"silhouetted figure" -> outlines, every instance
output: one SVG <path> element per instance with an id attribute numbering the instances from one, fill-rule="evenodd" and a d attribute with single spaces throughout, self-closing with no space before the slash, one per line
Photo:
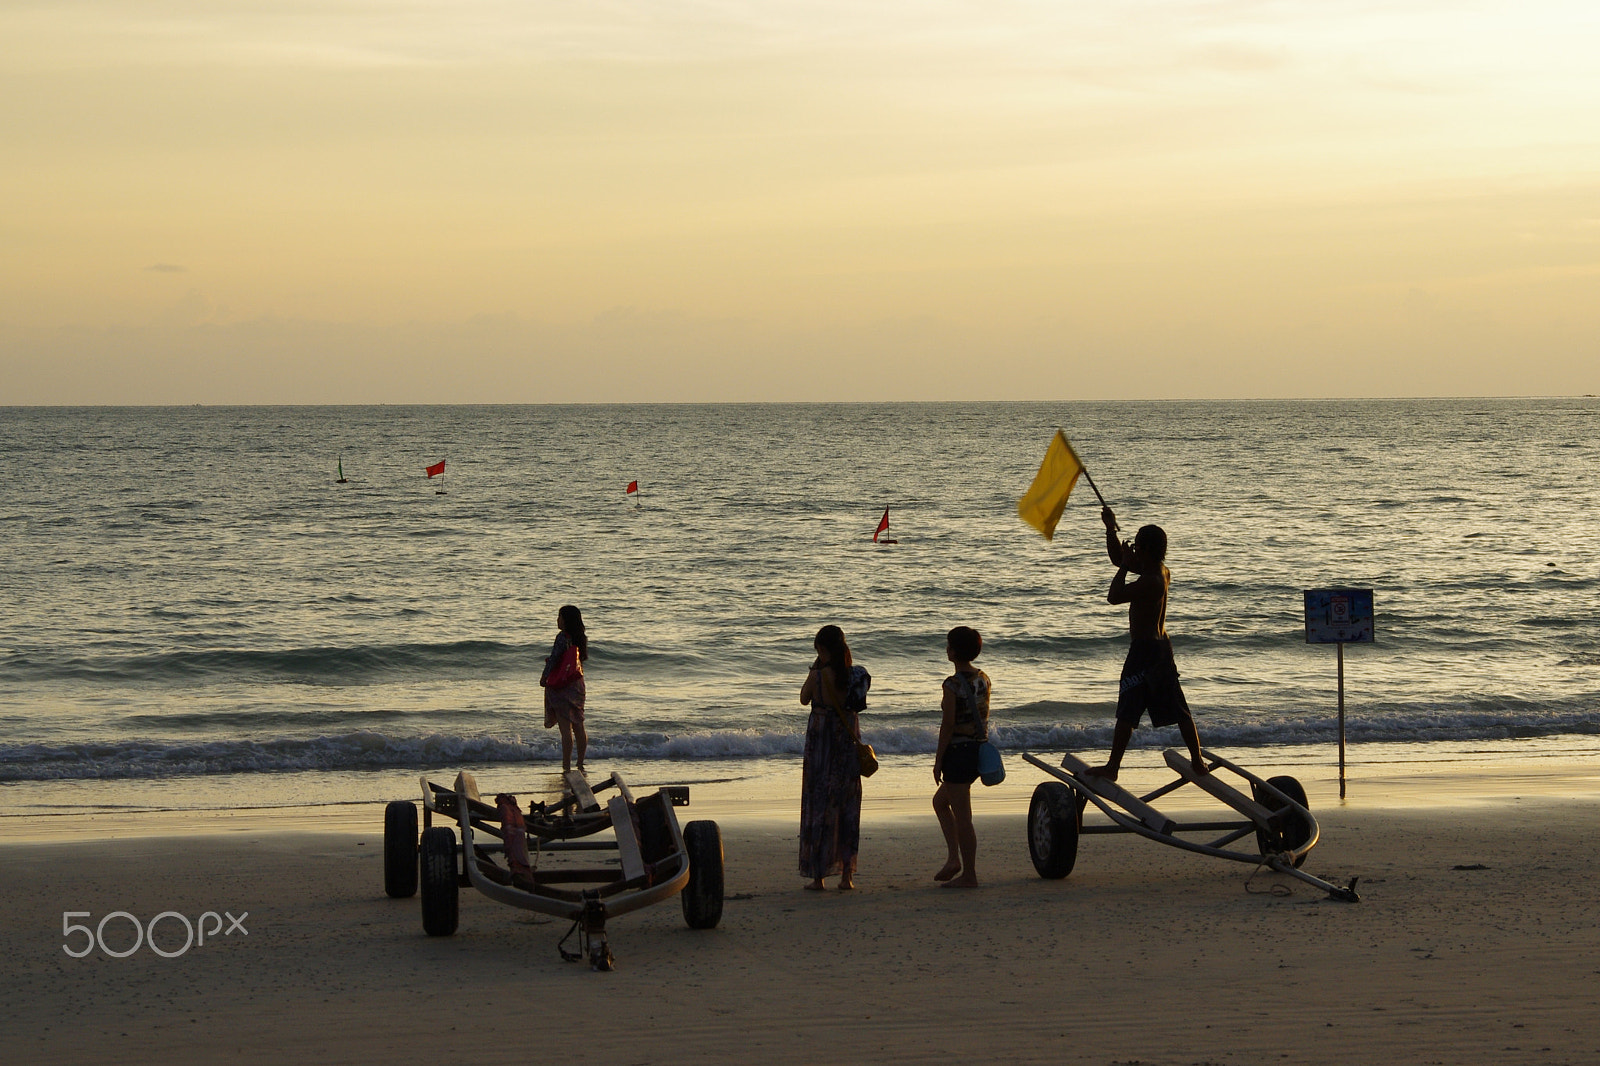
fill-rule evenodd
<path id="1" fill-rule="evenodd" d="M 584 770 L 587 742 L 585 719 L 586 685 L 581 664 L 588 659 L 588 644 L 585 627 L 579 607 L 564 604 L 558 611 L 558 633 L 539 682 L 544 689 L 545 728 L 558 727 L 560 731 L 564 772 L 572 768 L 573 748 L 576 741 L 576 765 L 580 772 Z"/>
<path id="2" fill-rule="evenodd" d="M 956 672 L 943 682 L 942 719 L 933 773 L 937 788 L 932 801 L 947 847 L 947 862 L 933 877 L 951 887 L 977 887 L 975 861 L 977 842 L 972 817 L 970 789 L 979 776 L 979 750 L 987 735 L 991 689 L 990 678 L 971 663 L 983 649 L 981 635 L 971 627 L 959 626 L 948 632 L 946 654 Z"/>
<path id="3" fill-rule="evenodd" d="M 803 758 L 799 869 L 809 881 L 804 888 L 820 892 L 824 876 L 839 875 L 839 890 L 853 890 L 859 844 L 862 785 L 856 745 L 860 738 L 859 711 L 864 709 L 871 678 L 863 667 L 855 664 L 840 627 L 828 624 L 818 631 L 813 643 L 817 654 L 802 687 L 800 702 L 810 707 Z"/>
<path id="4" fill-rule="evenodd" d="M 1158 525 L 1141 526 L 1132 542 L 1118 542 L 1115 514 L 1108 506 L 1102 509 L 1108 555 L 1118 569 L 1108 591 L 1108 603 L 1129 605 L 1130 648 L 1122 670 L 1112 750 L 1108 763 L 1089 772 L 1115 781 L 1133 730 L 1147 710 L 1153 727 L 1177 725 L 1189 750 L 1196 773 L 1206 773 L 1196 726 L 1183 694 L 1170 641 L 1164 627 L 1171 572 L 1164 565 L 1167 548 L 1167 535 Z M 1131 584 L 1126 578 L 1130 571 L 1139 576 Z"/>

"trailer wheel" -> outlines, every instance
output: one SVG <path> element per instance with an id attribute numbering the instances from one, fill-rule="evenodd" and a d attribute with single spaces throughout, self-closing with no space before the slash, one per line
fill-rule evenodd
<path id="1" fill-rule="evenodd" d="M 457 874 L 457 850 L 454 830 L 446 826 L 435 826 L 424 831 L 421 840 L 421 906 L 424 932 L 430 936 L 449 936 L 455 933 L 458 926 L 459 882 Z"/>
<path id="2" fill-rule="evenodd" d="M 690 877 L 681 894 L 683 914 L 686 924 L 693 929 L 708 929 L 716 927 L 722 914 L 724 894 L 724 853 L 718 825 L 715 821 L 701 820 L 688 823 L 682 834 L 689 859 Z"/>
<path id="3" fill-rule="evenodd" d="M 1034 791 L 1030 805 L 1028 821 L 1029 847 L 1032 862 L 1040 877 L 1047 879 L 1062 879 L 1069 875 L 1074 867 L 1079 843 L 1080 810 L 1072 792 L 1066 785 L 1054 781 L 1040 783 Z"/>
<path id="4" fill-rule="evenodd" d="M 415 804 L 405 801 L 393 801 L 386 805 L 384 824 L 384 885 L 387 895 L 393 898 L 408 898 L 416 894 L 418 878 L 417 817 Z"/>
<path id="5" fill-rule="evenodd" d="M 1283 829 L 1283 847 L 1291 850 L 1304 845 L 1311 837 L 1311 828 L 1304 818 L 1296 816 Z M 1296 778 L 1286 775 L 1268 778 L 1266 782 L 1309 810 L 1309 806 L 1304 789 Z M 1253 788 L 1257 800 L 1274 812 L 1282 809 L 1286 806 L 1259 788 Z M 1264 831 L 1258 829 L 1256 834 L 1259 852 L 1265 856 L 1271 849 L 1271 843 Z M 1296 868 L 1302 867 L 1307 855 L 1302 853 L 1293 863 Z"/>

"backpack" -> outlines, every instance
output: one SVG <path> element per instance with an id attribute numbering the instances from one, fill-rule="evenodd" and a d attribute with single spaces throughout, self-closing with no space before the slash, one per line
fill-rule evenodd
<path id="1" fill-rule="evenodd" d="M 852 668 L 850 683 L 844 697 L 844 710 L 851 713 L 858 713 L 867 708 L 867 695 L 871 682 L 871 676 L 864 667 L 857 665 Z"/>

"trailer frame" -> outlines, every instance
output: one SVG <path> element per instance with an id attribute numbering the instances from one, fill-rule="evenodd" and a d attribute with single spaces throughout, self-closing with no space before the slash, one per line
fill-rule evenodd
<path id="1" fill-rule="evenodd" d="M 691 928 L 713 928 L 721 918 L 723 897 L 723 854 L 719 827 L 712 821 L 697 821 L 680 828 L 674 808 L 689 804 L 688 786 L 665 786 L 637 800 L 619 773 L 592 787 L 582 770 L 563 773 L 564 792 L 552 801 L 530 801 L 527 813 L 505 814 L 499 805 L 485 802 L 472 774 L 462 770 L 449 788 L 421 776 L 422 833 L 417 843 L 416 808 L 409 800 L 389 803 L 385 817 L 385 889 L 391 897 L 411 896 L 420 886 L 424 932 L 432 936 L 453 936 L 459 924 L 458 889 L 469 886 L 496 902 L 573 922 L 557 949 L 568 962 L 587 957 L 593 970 L 614 969 L 606 928 L 608 920 L 681 895 L 685 919 Z M 616 852 L 616 865 L 573 865 L 543 861 L 593 852 Z M 578 952 L 567 951 L 566 940 L 577 934 Z M 612 789 L 617 793 L 603 803 L 596 794 Z M 587 839 L 609 831 L 606 839 Z"/>
<path id="2" fill-rule="evenodd" d="M 1075 862 L 1079 835 L 1130 833 L 1193 853 L 1270 868 L 1326 892 L 1331 899 L 1359 903 L 1355 877 L 1342 887 L 1299 869 L 1320 838 L 1320 829 L 1298 781 L 1288 776 L 1264 779 L 1213 752 L 1202 752 L 1209 773 L 1198 774 L 1187 756 L 1169 748 L 1162 757 L 1175 779 L 1144 795 L 1136 796 L 1114 781 L 1096 773 L 1074 753 L 1064 753 L 1059 768 L 1028 752 L 1021 757 L 1056 780 L 1037 785 L 1030 806 L 1028 824 L 1030 854 L 1041 877 L 1056 879 L 1067 876 Z M 1187 785 L 1193 785 L 1243 816 L 1242 820 L 1177 821 L 1160 812 L 1151 804 Z M 1084 825 L 1083 813 L 1091 802 L 1110 822 Z M 1217 771 L 1227 771 L 1250 784 L 1250 796 L 1223 779 Z M 1205 843 L 1183 839 L 1178 833 L 1222 833 Z M 1232 846 L 1253 834 L 1257 850 L 1248 851 Z M 1063 810 L 1062 785 L 1070 792 L 1072 810 Z"/>

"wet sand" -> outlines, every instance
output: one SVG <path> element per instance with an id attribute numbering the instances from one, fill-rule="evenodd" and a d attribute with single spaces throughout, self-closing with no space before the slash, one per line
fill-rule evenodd
<path id="1" fill-rule="evenodd" d="M 5 1001 L 0 1033 L 12 1061 L 105 1062 L 176 1061 L 434 1062 L 586 1056 L 609 1063 L 993 1060 L 1105 1063 L 1572 1063 L 1600 1061 L 1600 927 L 1593 852 L 1600 819 L 1584 767 L 1570 768 L 1520 791 L 1435 806 L 1339 804 L 1324 775 L 1307 784 L 1324 834 L 1306 869 L 1334 880 L 1359 875 L 1362 904 L 1334 903 L 1300 882 L 1122 836 L 1086 837 L 1070 878 L 1042 882 L 1029 864 L 1022 813 L 1035 771 L 982 797 L 979 891 L 943 890 L 929 879 L 943 852 L 925 797 L 884 788 L 865 819 L 858 892 L 801 892 L 792 820 L 718 801 L 714 789 L 682 815 L 718 818 L 726 840 L 728 904 L 718 930 L 688 931 L 675 901 L 612 921 L 614 974 L 560 961 L 555 947 L 567 926 L 463 891 L 460 933 L 440 940 L 422 935 L 417 900 L 384 897 L 375 809 L 364 832 L 281 832 L 284 820 L 214 820 L 215 833 L 148 835 L 85 826 L 104 838 L 0 844 Z M 125 958 L 66 956 L 62 913 L 136 914 L 248 913 L 243 927 L 168 960 L 144 946 Z M 114 950 L 132 943 L 132 925 L 117 917 L 104 928 Z M 158 943 L 172 951 L 184 943 L 182 923 L 164 919 Z"/>

